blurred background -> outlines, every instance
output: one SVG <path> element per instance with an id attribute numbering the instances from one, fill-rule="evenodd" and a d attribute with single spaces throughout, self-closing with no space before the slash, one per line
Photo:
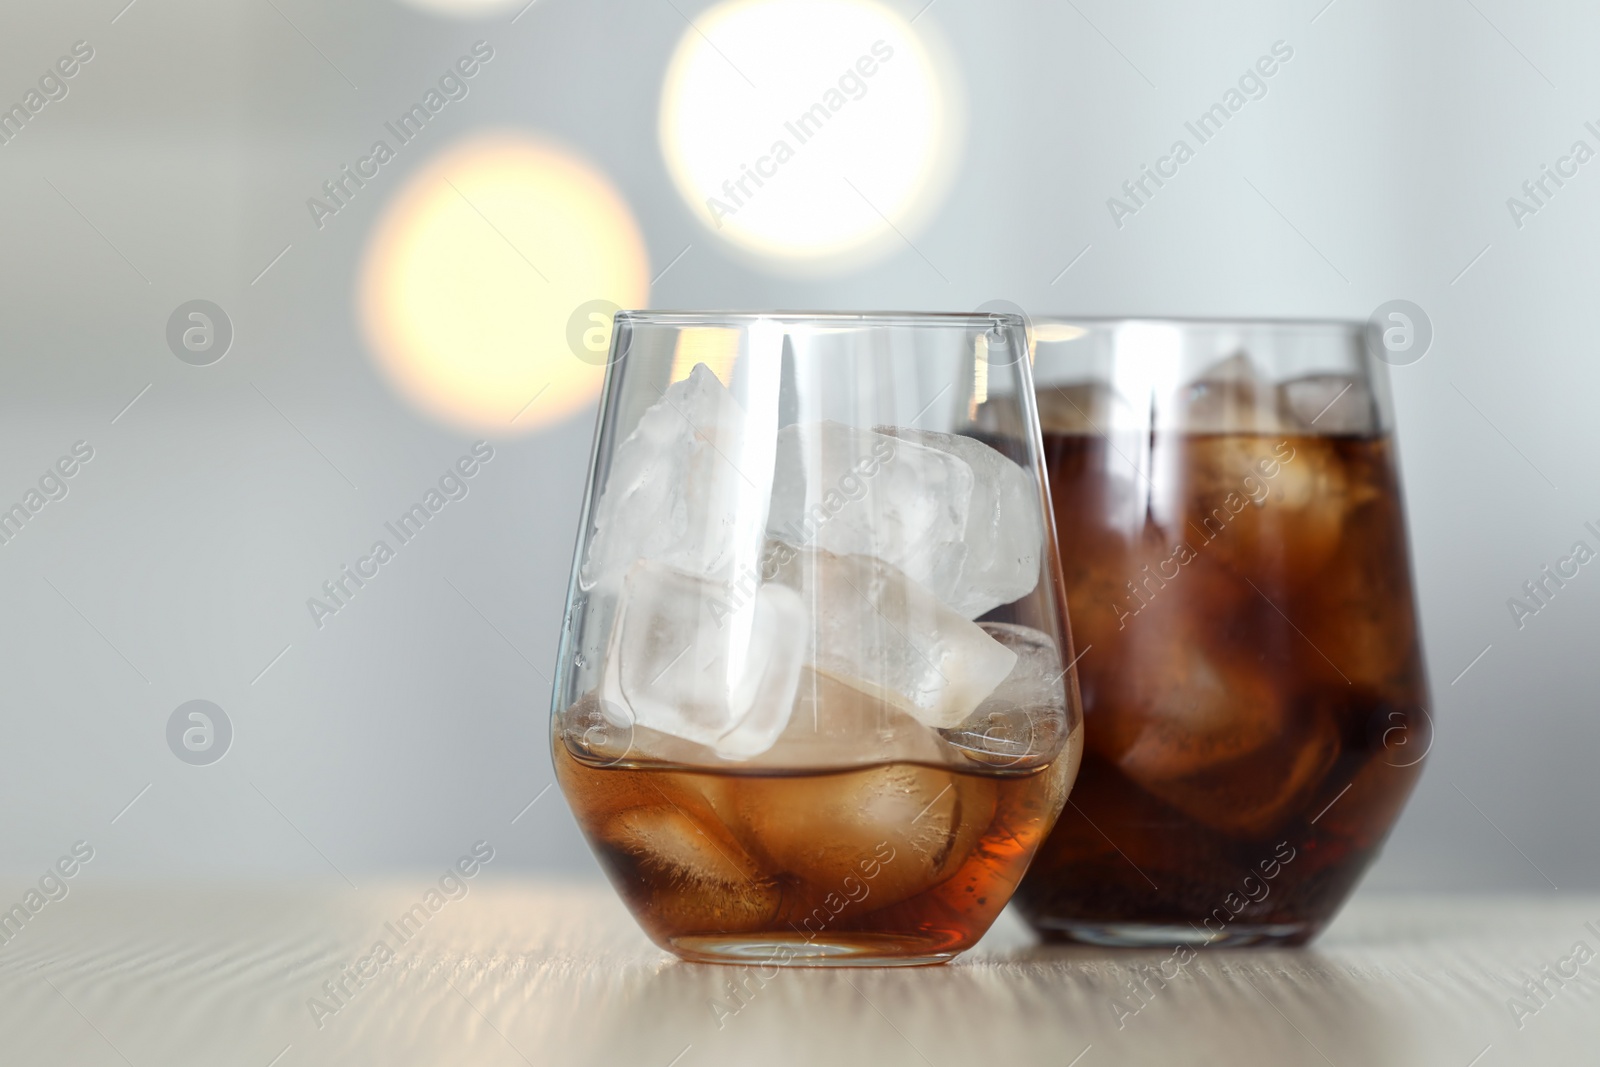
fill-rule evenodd
<path id="1" fill-rule="evenodd" d="M 0 551 L 1 863 L 17 894 L 76 840 L 93 844 L 97 879 L 329 879 L 437 868 L 487 839 L 497 871 L 589 876 L 596 870 L 550 778 L 548 696 L 602 375 L 604 323 L 613 307 L 968 310 L 1004 298 L 1033 313 L 1366 317 L 1392 299 L 1420 306 L 1433 332 L 1424 358 L 1391 371 L 1438 735 L 1425 776 L 1366 889 L 1537 890 L 1600 885 L 1589 815 L 1600 802 L 1600 721 L 1594 712 L 1600 571 L 1585 566 L 1531 614 L 1507 604 L 1580 539 L 1600 547 L 1600 465 L 1592 411 L 1600 377 L 1589 320 L 1600 206 L 1600 79 L 1588 53 L 1600 12 L 1579 5 L 1505 0 L 1156 2 L 975 0 L 347 0 L 100 0 L 9 7 L 0 47 L 0 385 L 0 510 Z M 401 540 L 386 527 L 434 491 L 442 504 L 421 532 Z M 181 742 L 197 699 L 216 732 L 198 757 Z M 1195 149 L 1161 185 L 1141 177 L 1181 139 Z M 1202 141 L 1187 128 L 1220 101 L 1229 116 Z M 472 477 L 440 484 L 464 456 L 478 460 Z M 363 565 L 380 539 L 393 558 Z"/>

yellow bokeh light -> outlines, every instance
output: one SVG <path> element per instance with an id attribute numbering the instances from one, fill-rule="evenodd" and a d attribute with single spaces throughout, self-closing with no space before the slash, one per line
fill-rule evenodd
<path id="1" fill-rule="evenodd" d="M 670 175 L 694 214 L 720 237 L 769 261 L 827 266 L 844 257 L 903 247 L 901 236 L 919 222 L 947 184 L 961 126 L 958 96 L 930 51 L 931 42 L 894 11 L 872 0 L 728 0 L 701 14 L 681 38 L 665 76 L 660 111 L 660 139 Z"/>
<path id="2" fill-rule="evenodd" d="M 1030 363 L 1036 363 L 1037 347 L 1040 343 L 1059 343 L 1075 340 L 1086 335 L 1088 331 L 1083 327 L 1065 323 L 1043 322 L 1035 324 L 1030 322 L 1027 333 L 1030 357 Z"/>
<path id="3" fill-rule="evenodd" d="M 453 146 L 416 172 L 386 207 L 368 243 L 359 284 L 359 315 L 375 360 L 397 389 L 417 408 L 447 423 L 473 432 L 507 436 L 552 423 L 592 403 L 602 385 L 605 357 L 573 344 L 571 325 L 581 318 L 579 333 L 590 330 L 595 305 L 644 306 L 649 286 L 647 250 L 628 206 L 602 173 L 569 152 L 519 134 L 477 136 Z"/>
<path id="4" fill-rule="evenodd" d="M 673 363 L 668 376 L 674 383 L 687 377 L 695 366 L 702 363 L 727 387 L 732 385 L 732 371 L 738 355 L 741 334 L 737 329 L 725 327 L 686 327 L 679 333 L 674 350 Z"/>
<path id="5" fill-rule="evenodd" d="M 1086 335 L 1088 331 L 1084 327 L 1067 323 L 1049 322 L 1040 322 L 1033 325 L 1034 335 L 1038 341 L 1046 343 L 1056 343 L 1075 340 Z"/>

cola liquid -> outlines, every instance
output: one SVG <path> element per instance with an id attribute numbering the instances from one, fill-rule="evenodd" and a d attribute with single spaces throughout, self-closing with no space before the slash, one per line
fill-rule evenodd
<path id="1" fill-rule="evenodd" d="M 827 959 L 888 964 L 941 962 L 976 943 L 1005 905 L 1058 811 L 1081 744 L 1081 726 L 1053 762 L 1020 770 L 1004 766 L 963 768 L 895 761 L 836 769 L 754 768 L 708 771 L 655 759 L 632 757 L 613 763 L 580 759 L 585 746 L 565 743 L 558 730 L 554 748 L 556 776 L 608 877 L 654 942 L 687 959 L 727 963 L 731 957 L 774 966 Z M 582 708 L 567 717 L 584 722 Z"/>
<path id="2" fill-rule="evenodd" d="M 1160 432 L 1120 445 L 1095 432 L 1051 433 L 1047 424 L 1044 441 L 1085 716 L 1085 755 L 1070 801 L 1015 897 L 1024 915 L 1047 936 L 1099 943 L 1303 943 L 1327 922 L 1374 857 L 1419 774 L 1432 734 L 1402 507 L 1389 436 Z"/>

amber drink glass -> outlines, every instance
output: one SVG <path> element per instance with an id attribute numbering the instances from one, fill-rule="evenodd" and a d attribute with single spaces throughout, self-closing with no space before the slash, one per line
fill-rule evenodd
<path id="1" fill-rule="evenodd" d="M 1022 320 L 1006 315 L 703 314 L 626 311 L 617 315 L 555 684 L 551 737 L 558 782 L 607 875 L 648 936 L 687 960 L 766 964 L 877 965 L 943 962 L 977 941 L 1000 912 L 1059 813 L 1077 768 L 1082 736 Z"/>

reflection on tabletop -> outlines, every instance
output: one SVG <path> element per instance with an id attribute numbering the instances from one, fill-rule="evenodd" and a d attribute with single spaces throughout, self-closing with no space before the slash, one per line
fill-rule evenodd
<path id="1" fill-rule="evenodd" d="M 1545 979 L 1537 1000 L 1518 987 L 1573 956 L 1575 942 L 1599 947 L 1600 900 L 1360 896 L 1311 950 L 1200 950 L 1184 961 L 1170 950 L 1110 951 L 1039 944 L 1009 913 L 974 951 L 943 967 L 828 971 L 699 965 L 677 961 L 650 945 L 603 884 L 526 882 L 482 871 L 476 879 L 415 879 L 321 889 L 79 888 L 35 917 L 0 949 L 5 1046 L 18 1062 L 181 1064 L 608 1064 L 835 1063 L 954 1064 L 1005 1058 L 1030 1063 L 1436 1064 L 1565 1062 L 1600 1035 L 1593 981 Z"/>

